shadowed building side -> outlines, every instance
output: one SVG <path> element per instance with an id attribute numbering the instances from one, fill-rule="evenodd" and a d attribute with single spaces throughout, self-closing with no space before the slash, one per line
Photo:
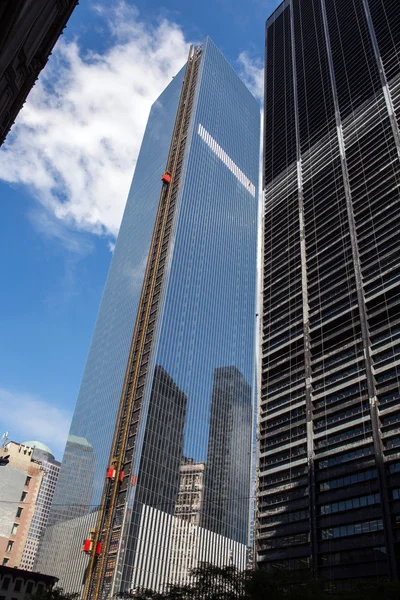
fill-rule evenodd
<path id="1" fill-rule="evenodd" d="M 400 13 L 397 2 L 384 0 L 285 0 L 266 22 L 264 162 L 264 225 L 261 351 L 261 402 L 260 406 L 256 551 L 259 568 L 270 565 L 297 568 L 312 563 L 322 577 L 341 581 L 347 587 L 351 579 L 399 575 L 399 548 L 400 398 L 400 271 L 399 267 L 400 185 Z"/>
<path id="2" fill-rule="evenodd" d="M 3 143 L 36 80 L 47 61 L 52 50 L 79 0 L 6 0 L 0 4 L 0 145 Z"/>

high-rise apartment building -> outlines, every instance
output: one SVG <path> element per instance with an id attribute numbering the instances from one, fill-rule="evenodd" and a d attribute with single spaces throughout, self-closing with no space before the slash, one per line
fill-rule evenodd
<path id="1" fill-rule="evenodd" d="M 6 441 L 0 449 L 0 564 L 11 567 L 16 567 L 28 570 L 32 570 L 40 538 L 46 525 L 60 466 L 47 446 L 37 441 L 28 441 L 21 444 L 11 441 Z"/>
<path id="2" fill-rule="evenodd" d="M 52 50 L 79 0 L 8 0 L 1 2 L 0 9 L 0 145 L 2 144 L 40 73 L 45 65 Z"/>
<path id="3" fill-rule="evenodd" d="M 357 577 L 400 576 L 400 367 L 400 233 L 400 9 L 395 0 L 285 0 L 266 22 L 266 43 L 264 160 L 264 202 L 261 379 L 261 402 L 259 424 L 257 530 L 255 534 L 258 566 L 274 564 L 294 568 L 312 562 L 322 577 L 347 580 Z"/>
<path id="4" fill-rule="evenodd" d="M 139 586 L 161 589 L 169 582 L 187 581 L 188 569 L 202 561 L 245 566 L 249 515 L 242 510 L 250 495 L 250 463 L 254 366 L 254 329 L 256 282 L 258 153 L 260 126 L 259 105 L 209 38 L 200 47 L 192 49 L 187 63 L 152 106 L 100 308 L 66 449 L 69 460 L 63 461 L 51 516 L 36 567 L 60 578 L 60 585 L 70 592 L 84 591 L 84 598 L 104 598 Z M 224 490 L 223 507 L 215 516 L 222 521 L 238 514 L 241 521 L 207 525 L 203 517 L 209 465 L 224 449 L 210 438 L 222 434 L 228 457 L 222 464 L 220 487 Z M 79 470 L 79 454 L 85 446 L 92 452 L 94 471 Z M 193 475 L 193 486 L 186 497 L 183 489 Z M 79 452 L 71 449 L 71 440 L 80 440 Z M 192 539 L 190 560 L 184 556 Z M 84 508 L 79 500 L 88 491 Z M 236 473 L 237 489 L 233 484 L 231 473 Z M 68 503 L 68 514 L 58 509 Z M 220 502 L 212 492 L 211 502 Z M 213 406 L 218 399 L 220 412 Z M 234 440 L 242 441 L 235 449 Z"/>

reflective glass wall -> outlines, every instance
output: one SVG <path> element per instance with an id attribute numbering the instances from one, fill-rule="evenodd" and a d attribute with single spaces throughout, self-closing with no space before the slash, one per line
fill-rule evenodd
<path id="1" fill-rule="evenodd" d="M 147 419 L 142 421 L 143 449 L 137 460 L 137 475 L 130 529 L 124 542 L 126 549 L 118 566 L 125 573 L 114 591 L 142 585 L 161 590 L 165 581 L 186 582 L 190 571 L 200 560 L 246 567 L 246 547 L 248 543 L 253 400 L 258 188 L 258 168 L 260 107 L 211 40 L 207 39 L 204 45 L 189 133 L 168 268 L 152 359 L 153 367 L 147 383 L 149 408 Z"/>

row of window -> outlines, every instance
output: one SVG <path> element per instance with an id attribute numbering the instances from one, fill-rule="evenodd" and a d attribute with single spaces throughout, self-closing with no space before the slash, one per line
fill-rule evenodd
<path id="1" fill-rule="evenodd" d="M 320 555 L 319 560 L 320 566 L 347 564 L 357 562 L 362 562 L 380 560 L 386 560 L 386 546 L 379 546 L 381 547 L 367 548 L 359 548 L 356 550 L 331 553 L 324 555 Z"/>
<path id="2" fill-rule="evenodd" d="M 373 479 L 377 478 L 377 473 L 375 469 L 368 470 L 343 477 L 320 483 L 319 486 L 319 491 L 327 491 L 333 489 L 339 488 Z"/>
<path id="3" fill-rule="evenodd" d="M 299 533 L 297 534 L 264 540 L 260 545 L 260 550 L 270 549 L 307 543 L 310 541 L 310 533 Z"/>
<path id="4" fill-rule="evenodd" d="M 376 519 L 378 520 L 368 521 L 360 523 L 345 525 L 337 527 L 333 527 L 321 530 L 321 539 L 324 540 L 335 538 L 345 537 L 350 536 L 373 532 L 383 529 L 383 524 L 381 519 Z"/>
<path id="5" fill-rule="evenodd" d="M 323 515 L 339 512 L 372 505 L 380 503 L 380 494 L 378 493 L 368 495 L 354 498 L 321 506 L 320 509 L 320 514 Z"/>
<path id="6" fill-rule="evenodd" d="M 335 455 L 329 458 L 321 460 L 319 463 L 319 468 L 321 469 L 333 466 L 359 458 L 373 454 L 373 446 L 367 446 L 367 447 L 355 449 L 355 450 L 342 454 Z"/>
<path id="7" fill-rule="evenodd" d="M 370 421 L 362 424 L 358 426 L 341 432 L 333 435 L 326 435 L 326 437 L 315 440 L 315 444 L 316 448 L 327 447 L 325 446 L 333 445 L 351 438 L 356 437 L 363 435 L 365 437 L 370 435 L 371 427 Z"/>
<path id="8" fill-rule="evenodd" d="M 261 517 L 259 521 L 260 526 L 267 525 L 284 524 L 282 523 L 294 522 L 310 518 L 308 509 L 291 512 L 285 512 L 272 516 L 265 517 Z"/>
<path id="9" fill-rule="evenodd" d="M 8 590 L 10 586 L 12 579 L 11 577 L 4 577 L 2 583 L 1 589 Z M 22 579 L 16 579 L 14 586 L 13 591 L 20 592 L 22 587 L 23 581 Z M 25 592 L 28 594 L 32 593 L 35 583 L 29 580 L 26 584 Z M 45 587 L 43 583 L 38 583 L 36 592 L 39 594 L 43 593 Z"/>

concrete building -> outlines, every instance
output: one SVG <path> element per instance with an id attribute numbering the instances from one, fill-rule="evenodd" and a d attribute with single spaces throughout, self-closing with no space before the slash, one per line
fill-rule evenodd
<path id="1" fill-rule="evenodd" d="M 264 201 L 261 349 L 261 402 L 259 424 L 256 560 L 259 567 L 271 565 L 295 568 L 311 563 L 321 576 L 349 586 L 353 578 L 399 577 L 400 573 L 400 262 L 400 14 L 398 1 L 378 0 L 285 0 L 266 22 L 264 161 L 263 169 Z"/>
<path id="2" fill-rule="evenodd" d="M 46 524 L 58 474 L 60 463 L 55 460 L 49 448 L 40 442 L 33 441 L 20 444 L 10 441 L 0 451 L 0 563 L 12 567 L 19 567 L 30 570 L 32 569 L 40 537 Z"/>
<path id="3" fill-rule="evenodd" d="M 10 567 L 6 566 L 0 565 L 0 600 L 23 600 L 31 595 L 42 594 L 47 590 L 51 590 L 58 581 L 56 577 L 51 576 Z"/>
<path id="4" fill-rule="evenodd" d="M 0 3 L 0 145 L 2 144 L 16 117 L 23 105 L 40 72 L 45 65 L 54 46 L 62 32 L 78 1 L 74 0 L 7 0 Z"/>
<path id="5" fill-rule="evenodd" d="M 144 585 L 161 590 L 172 579 L 171 540 L 175 521 L 179 521 L 181 468 L 185 457 L 191 457 L 194 464 L 207 463 L 209 451 L 219 451 L 209 438 L 224 431 L 220 423 L 227 421 L 226 443 L 245 438 L 250 444 L 226 448 L 232 468 L 243 469 L 247 489 L 239 494 L 248 501 L 250 494 L 250 456 L 254 364 L 260 107 L 230 65 L 208 37 L 200 47 L 192 48 L 187 62 L 152 106 L 109 272 L 69 435 L 84 438 L 93 449 L 95 473 L 92 479 L 63 462 L 53 504 L 65 504 L 69 495 L 64 493 L 72 479 L 77 492 L 91 490 L 88 514 L 93 523 L 78 536 L 79 510 L 47 529 L 35 568 L 58 575 L 61 587 L 72 592 L 83 592 L 85 598 L 105 598 Z M 245 510 L 243 519 L 214 531 L 203 525 L 189 524 L 196 529 L 198 558 L 219 564 L 246 565 L 249 510 Z M 219 390 L 227 383 L 219 417 L 211 407 L 216 397 L 216 372 Z M 235 507 L 236 497 L 230 497 L 219 516 L 221 520 L 238 513 Z M 249 419 L 238 420 L 239 411 L 230 410 L 230 404 L 244 402 Z M 80 556 L 72 566 L 63 561 L 54 566 L 54 555 Z M 225 491 L 235 490 L 231 480 L 226 480 Z M 70 527 L 78 534 L 64 535 Z"/>

